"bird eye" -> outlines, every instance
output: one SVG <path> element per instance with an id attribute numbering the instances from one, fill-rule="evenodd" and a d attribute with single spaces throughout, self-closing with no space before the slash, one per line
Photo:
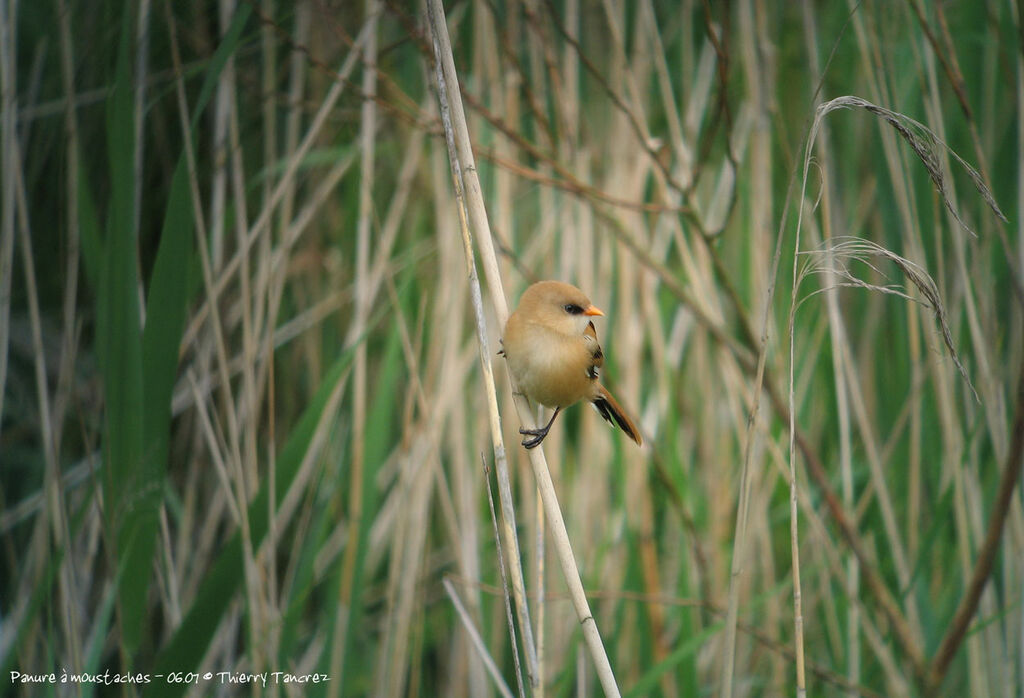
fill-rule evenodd
<path id="1" fill-rule="evenodd" d="M 574 304 L 565 304 L 564 309 L 568 314 L 578 315 L 583 313 L 583 309 L 581 306 Z"/>

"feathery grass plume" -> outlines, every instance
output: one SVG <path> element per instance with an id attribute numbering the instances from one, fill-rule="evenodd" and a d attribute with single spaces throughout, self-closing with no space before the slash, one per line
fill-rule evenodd
<path id="1" fill-rule="evenodd" d="M 808 257 L 798 277 L 798 284 L 811 274 L 833 274 L 844 281 L 814 291 L 800 301 L 800 305 L 814 296 L 835 287 L 854 287 L 898 296 L 922 305 L 930 310 L 939 326 L 945 344 L 959 372 L 979 403 L 980 399 L 954 346 L 945 310 L 937 285 L 929 274 L 919 265 L 872 241 L 852 236 L 838 236 L 822 242 L 818 249 L 798 252 Z M 895 284 L 882 285 L 869 282 L 856 275 L 851 268 L 851 262 L 860 262 L 884 278 L 888 277 L 873 260 L 887 260 L 895 264 L 909 283 L 918 290 L 920 296 L 911 295 L 908 287 Z"/>
<path id="2" fill-rule="evenodd" d="M 812 142 L 822 118 L 832 111 L 843 108 L 861 108 L 883 119 L 892 126 L 911 147 L 921 160 L 947 208 L 961 226 L 974 237 L 978 236 L 969 225 L 963 220 L 953 204 L 941 163 L 941 153 L 943 149 L 961 165 L 988 206 L 1003 221 L 1008 222 L 979 173 L 962 158 L 930 129 L 916 120 L 901 113 L 879 106 L 859 97 L 849 95 L 836 98 L 820 105 L 817 109 L 809 141 Z"/>

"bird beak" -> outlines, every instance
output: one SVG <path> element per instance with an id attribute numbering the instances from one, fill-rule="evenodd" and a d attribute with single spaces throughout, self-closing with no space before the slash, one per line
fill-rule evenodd
<path id="1" fill-rule="evenodd" d="M 605 314 L 601 310 L 593 305 L 591 305 L 583 311 L 583 315 L 588 316 L 602 316 Z"/>

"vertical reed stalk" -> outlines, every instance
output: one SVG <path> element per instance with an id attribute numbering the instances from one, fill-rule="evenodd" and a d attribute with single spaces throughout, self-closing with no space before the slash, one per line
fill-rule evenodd
<path id="1" fill-rule="evenodd" d="M 361 157 L 358 215 L 355 258 L 356 309 L 351 333 L 358 338 L 364 331 L 371 301 L 367 280 L 369 265 L 374 165 L 375 156 L 376 108 L 375 102 L 378 22 L 380 7 L 378 0 L 366 0 L 365 9 L 367 38 L 362 49 L 363 74 L 362 89 L 365 97 L 361 106 L 359 142 Z M 343 610 L 351 608 L 360 527 L 364 525 L 362 512 L 367 390 L 366 344 L 360 341 L 356 346 L 353 374 L 353 434 L 349 484 L 348 516 L 354 528 L 342 565 L 331 668 L 340 679 L 344 674 L 348 628 L 353 616 Z M 329 688 L 329 696 L 338 695 L 343 686 L 340 680 Z"/>
<path id="2" fill-rule="evenodd" d="M 476 270 L 466 213 L 465 184 L 461 162 L 455 151 L 455 142 L 452 119 L 452 95 L 447 88 L 449 77 L 443 73 L 444 60 L 435 16 L 432 12 L 429 17 L 434 41 L 435 70 L 442 122 L 444 126 L 464 252 L 478 339 L 478 348 L 488 408 L 490 434 L 495 454 L 495 468 L 498 481 L 502 523 L 501 532 L 508 550 L 508 567 L 511 578 L 511 586 L 524 647 L 527 674 L 531 687 L 539 685 L 540 679 L 536 669 L 537 661 L 522 569 L 520 548 L 516 531 L 515 512 L 497 403 L 497 399 L 483 309 L 482 296 Z M 439 21 L 444 24 L 443 12 Z"/>
<path id="3" fill-rule="evenodd" d="M 474 236 L 480 246 L 482 258 L 499 325 L 503 327 L 509 314 L 494 251 L 462 105 L 462 101 L 443 9 L 438 0 L 428 0 L 428 11 L 445 84 L 437 89 L 447 91 L 453 134 L 449 137 L 454 141 L 461 173 L 469 224 L 475 232 Z M 542 448 L 530 449 L 530 460 L 540 488 L 547 518 L 551 526 L 556 549 L 586 642 L 603 688 L 607 696 L 619 696 L 619 691 L 595 621 L 586 598 L 552 482 L 547 467 Z M 528 403 L 523 395 L 517 395 L 516 404 L 520 419 L 526 428 L 532 428 L 534 423 Z M 492 438 L 496 439 L 496 448 L 500 446 L 500 429 L 492 412 Z M 481 352 L 486 344 L 485 337 L 480 334 Z M 482 307 L 478 306 L 477 316 L 482 318 Z M 490 398 L 488 403 L 496 406 L 496 398 Z M 471 254 L 467 259 L 467 265 L 473 260 Z"/>

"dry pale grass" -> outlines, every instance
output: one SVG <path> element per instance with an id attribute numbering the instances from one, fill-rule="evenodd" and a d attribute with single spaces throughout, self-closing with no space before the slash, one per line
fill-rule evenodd
<path id="1" fill-rule="evenodd" d="M 1024 440 L 1019 229 L 1018 139 L 1022 65 L 1007 8 L 906 4 L 622 3 L 429 3 L 432 14 L 388 1 L 152 3 L 97 9 L 57 0 L 55 38 L 43 43 L 44 9 L 0 3 L 0 550 L 0 658 L 4 672 L 287 672 L 331 677 L 313 690 L 332 695 L 835 695 L 1013 695 L 1022 684 L 1024 523 L 1018 477 Z M 647 444 L 639 450 L 581 406 L 565 412 L 541 450 L 520 449 L 516 430 L 541 416 L 512 390 L 497 352 L 503 319 L 527 284 L 545 277 L 575 282 L 608 314 L 597 329 L 607 352 L 606 378 L 641 425 Z M 201 680 L 148 692 L 230 693 L 233 688 Z M 135 403 L 144 432 L 128 436 L 113 419 Z M 121 570 L 140 530 L 143 564 Z M 274 685 L 258 693 L 297 695 L 296 686 Z M 124 332 L 110 343 L 110 317 Z"/>

